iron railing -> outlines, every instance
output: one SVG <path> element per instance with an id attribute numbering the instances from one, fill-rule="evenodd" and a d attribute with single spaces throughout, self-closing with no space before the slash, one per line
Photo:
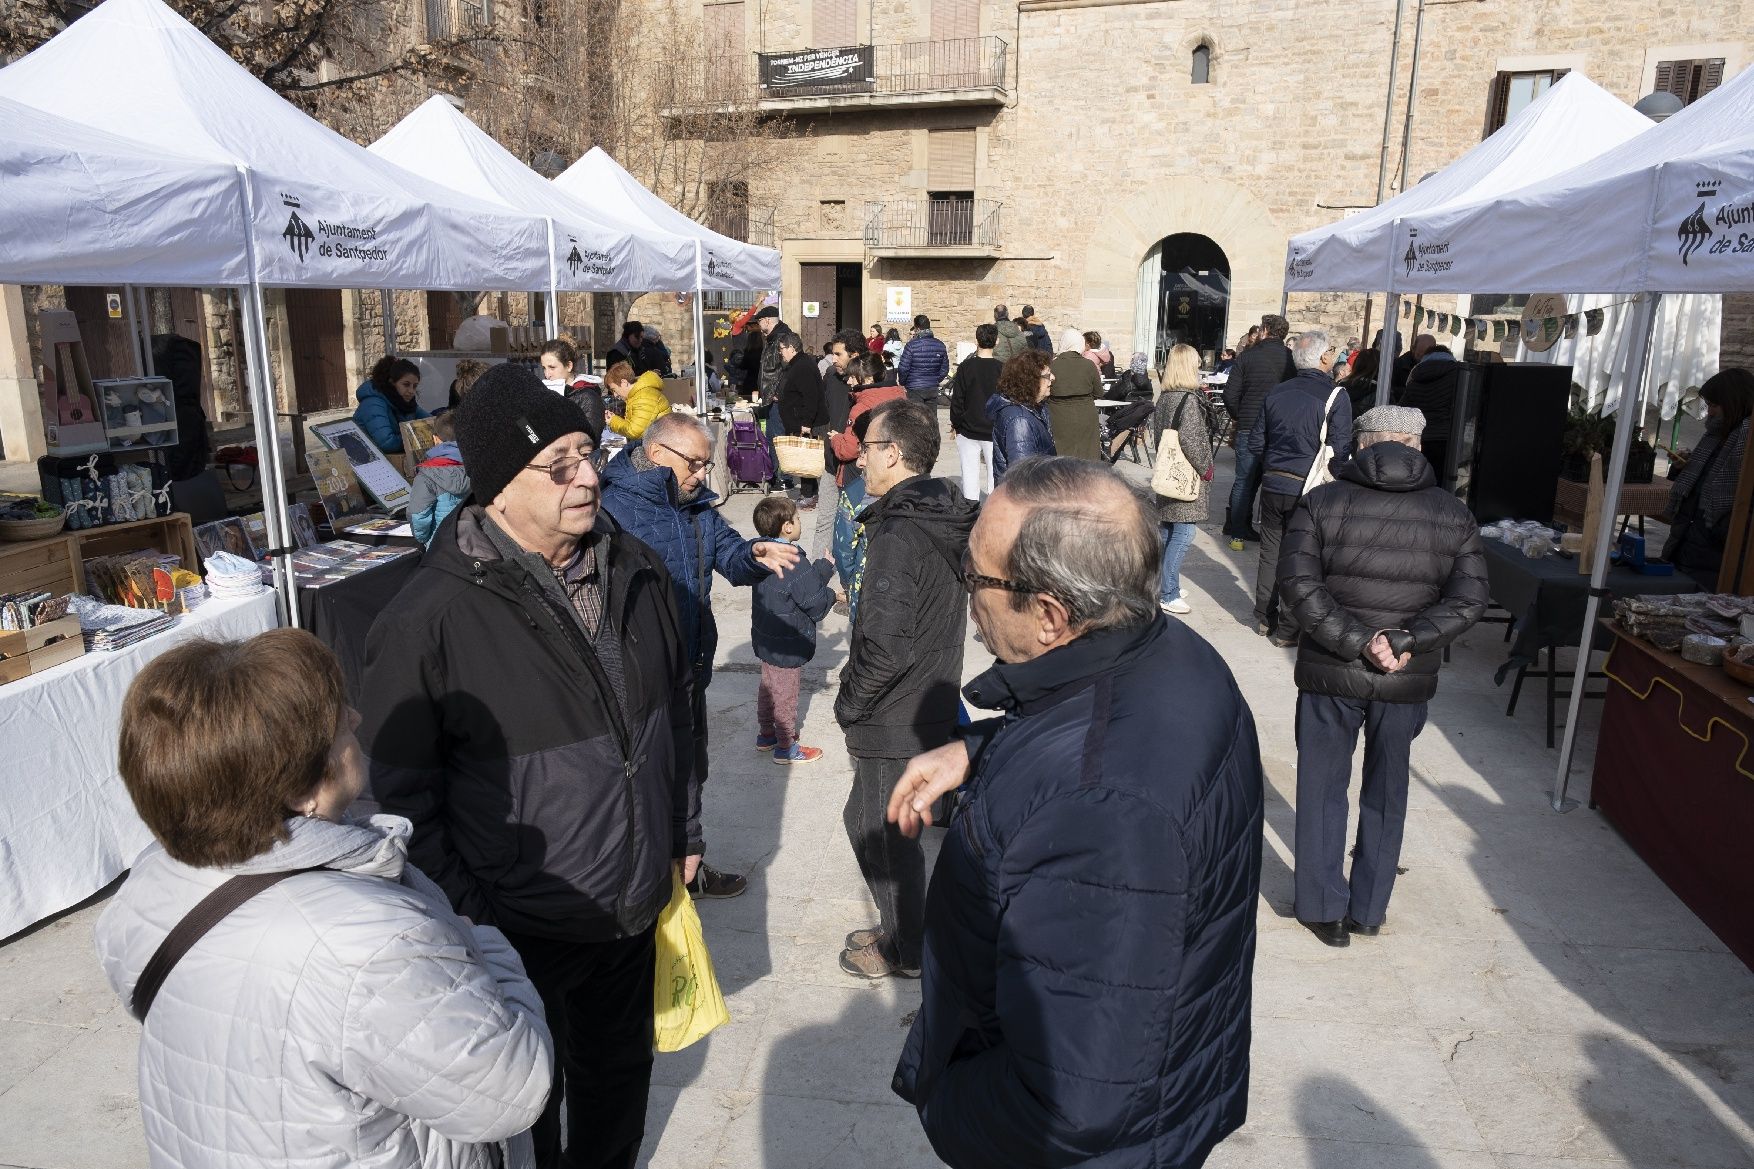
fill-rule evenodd
<path id="1" fill-rule="evenodd" d="M 927 197 L 868 203 L 864 234 L 866 247 L 921 249 L 967 247 L 999 249 L 1001 241 L 1001 203 L 991 199 Z"/>
<path id="2" fill-rule="evenodd" d="M 711 58 L 707 61 L 705 91 L 710 101 L 725 103 L 755 99 L 772 102 L 828 96 L 871 94 L 893 96 L 942 93 L 975 89 L 1007 92 L 1008 43 L 999 37 L 988 36 L 873 45 L 874 65 L 870 82 L 861 77 L 824 85 L 761 88 L 758 81 L 758 56 Z"/>
<path id="3" fill-rule="evenodd" d="M 425 0 L 427 42 L 441 42 L 468 35 L 485 27 L 489 20 L 488 0 Z"/>
<path id="4" fill-rule="evenodd" d="M 742 242 L 767 247 L 775 247 L 774 209 L 742 206 L 734 206 L 713 211 L 707 216 L 707 226 L 717 233 Z"/>

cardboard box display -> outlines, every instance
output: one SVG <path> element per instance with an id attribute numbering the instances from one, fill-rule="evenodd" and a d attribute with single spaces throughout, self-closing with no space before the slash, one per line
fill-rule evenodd
<path id="1" fill-rule="evenodd" d="M 85 651 L 79 619 L 74 614 L 26 630 L 0 633 L 0 683 L 11 682 L 82 656 Z"/>

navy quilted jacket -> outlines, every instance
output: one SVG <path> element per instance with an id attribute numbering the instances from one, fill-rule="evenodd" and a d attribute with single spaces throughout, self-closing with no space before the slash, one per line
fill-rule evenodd
<path id="1" fill-rule="evenodd" d="M 921 1007 L 906 1042 L 893 1088 L 916 1106 L 933 1149 L 953 1169 L 1089 1165 L 1112 1169 L 1170 1169 L 1201 1164 L 1210 1148 L 1245 1121 L 1264 782 L 1252 716 L 1224 662 L 1209 644 L 1182 624 L 1159 618 L 1142 625 L 1096 632 L 1024 664 L 995 666 L 963 690 L 971 705 L 1005 712 L 968 731 L 978 750 L 964 808 L 945 838 L 928 895 Z"/>
<path id="2" fill-rule="evenodd" d="M 929 330 L 916 330 L 912 339 L 905 346 L 897 363 L 895 371 L 902 385 L 910 390 L 936 390 L 949 373 L 949 361 L 946 346 Z"/>
<path id="3" fill-rule="evenodd" d="M 609 461 L 602 474 L 602 505 L 617 524 L 658 553 L 671 577 L 687 648 L 700 688 L 708 684 L 719 632 L 711 608 L 712 573 L 716 571 L 735 586 L 751 586 L 770 574 L 754 557 L 753 541 L 742 538 L 712 505 L 718 495 L 704 488 L 691 501 L 678 502 L 675 475 L 667 468 L 646 464 L 648 470 L 635 466 L 635 458 L 644 464 L 643 452 L 632 450 Z"/>

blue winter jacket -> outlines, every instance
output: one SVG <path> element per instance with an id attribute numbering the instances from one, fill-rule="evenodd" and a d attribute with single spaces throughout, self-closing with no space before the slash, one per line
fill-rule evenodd
<path id="1" fill-rule="evenodd" d="M 900 384 L 910 390 L 936 390 L 949 373 L 949 361 L 946 346 L 928 329 L 917 331 L 912 339 L 906 344 L 896 365 L 896 373 Z"/>
<path id="2" fill-rule="evenodd" d="M 410 411 L 402 412 L 395 410 L 388 398 L 369 380 L 356 389 L 357 408 L 352 418 L 380 450 L 387 454 L 401 453 L 404 449 L 400 429 L 401 422 L 430 417 L 430 413 L 416 403 Z"/>
<path id="3" fill-rule="evenodd" d="M 1026 663 L 997 665 L 963 689 L 970 705 L 1004 712 L 965 730 L 976 760 L 962 809 L 943 842 L 927 898 L 921 1006 L 905 1044 L 892 1087 L 916 1107 L 935 1153 L 954 1169 L 1095 1165 L 1108 1169 L 1162 1169 L 1195 1165 L 1246 1117 L 1264 779 L 1252 715 L 1222 658 L 1188 626 L 1161 618 L 1089 634 Z"/>
<path id="4" fill-rule="evenodd" d="M 672 470 L 654 465 L 642 470 L 634 465 L 636 456 L 643 462 L 643 452 L 633 448 L 609 461 L 602 473 L 601 505 L 620 526 L 659 554 L 671 576 L 678 610 L 698 687 L 708 685 L 719 633 L 711 607 L 712 574 L 715 570 L 733 585 L 750 587 L 771 573 L 754 558 L 754 542 L 741 537 L 712 506 L 717 494 L 703 488 L 696 497 L 686 502 L 678 501 L 678 486 Z"/>
<path id="5" fill-rule="evenodd" d="M 1335 383 L 1329 375 L 1317 369 L 1299 369 L 1294 377 L 1271 388 L 1252 427 L 1244 434 L 1245 449 L 1262 458 L 1262 490 L 1280 494 L 1300 495 L 1321 443 L 1324 408 L 1331 394 L 1335 402 L 1327 415 L 1328 441 L 1337 460 L 1343 461 L 1351 453 L 1353 434 L 1350 398 L 1344 389 L 1334 396 Z"/>
<path id="6" fill-rule="evenodd" d="M 798 668 L 808 663 L 815 654 L 817 627 L 834 603 L 834 594 L 828 583 L 834 576 L 834 566 L 825 558 L 812 563 L 802 562 L 783 577 L 769 575 L 753 587 L 751 643 L 757 660 L 782 668 Z"/>
<path id="7" fill-rule="evenodd" d="M 1022 406 L 999 394 L 995 394 L 988 398 L 986 413 L 992 421 L 993 447 L 993 467 L 995 482 L 1002 478 L 1009 464 L 1033 456 L 1050 456 L 1056 453 L 1051 427 L 1044 403 L 1034 408 Z"/>

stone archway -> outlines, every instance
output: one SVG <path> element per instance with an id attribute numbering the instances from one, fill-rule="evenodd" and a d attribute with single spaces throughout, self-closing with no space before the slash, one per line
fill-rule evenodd
<path id="1" fill-rule="evenodd" d="M 1149 181 L 1102 219 L 1085 252 L 1084 327 L 1100 331 L 1118 355 L 1139 348 L 1133 336 L 1138 271 L 1141 260 L 1156 243 L 1178 233 L 1202 234 L 1218 244 L 1231 264 L 1230 331 L 1239 333 L 1265 313 L 1278 312 L 1287 237 L 1261 199 L 1222 177 L 1187 175 Z"/>

